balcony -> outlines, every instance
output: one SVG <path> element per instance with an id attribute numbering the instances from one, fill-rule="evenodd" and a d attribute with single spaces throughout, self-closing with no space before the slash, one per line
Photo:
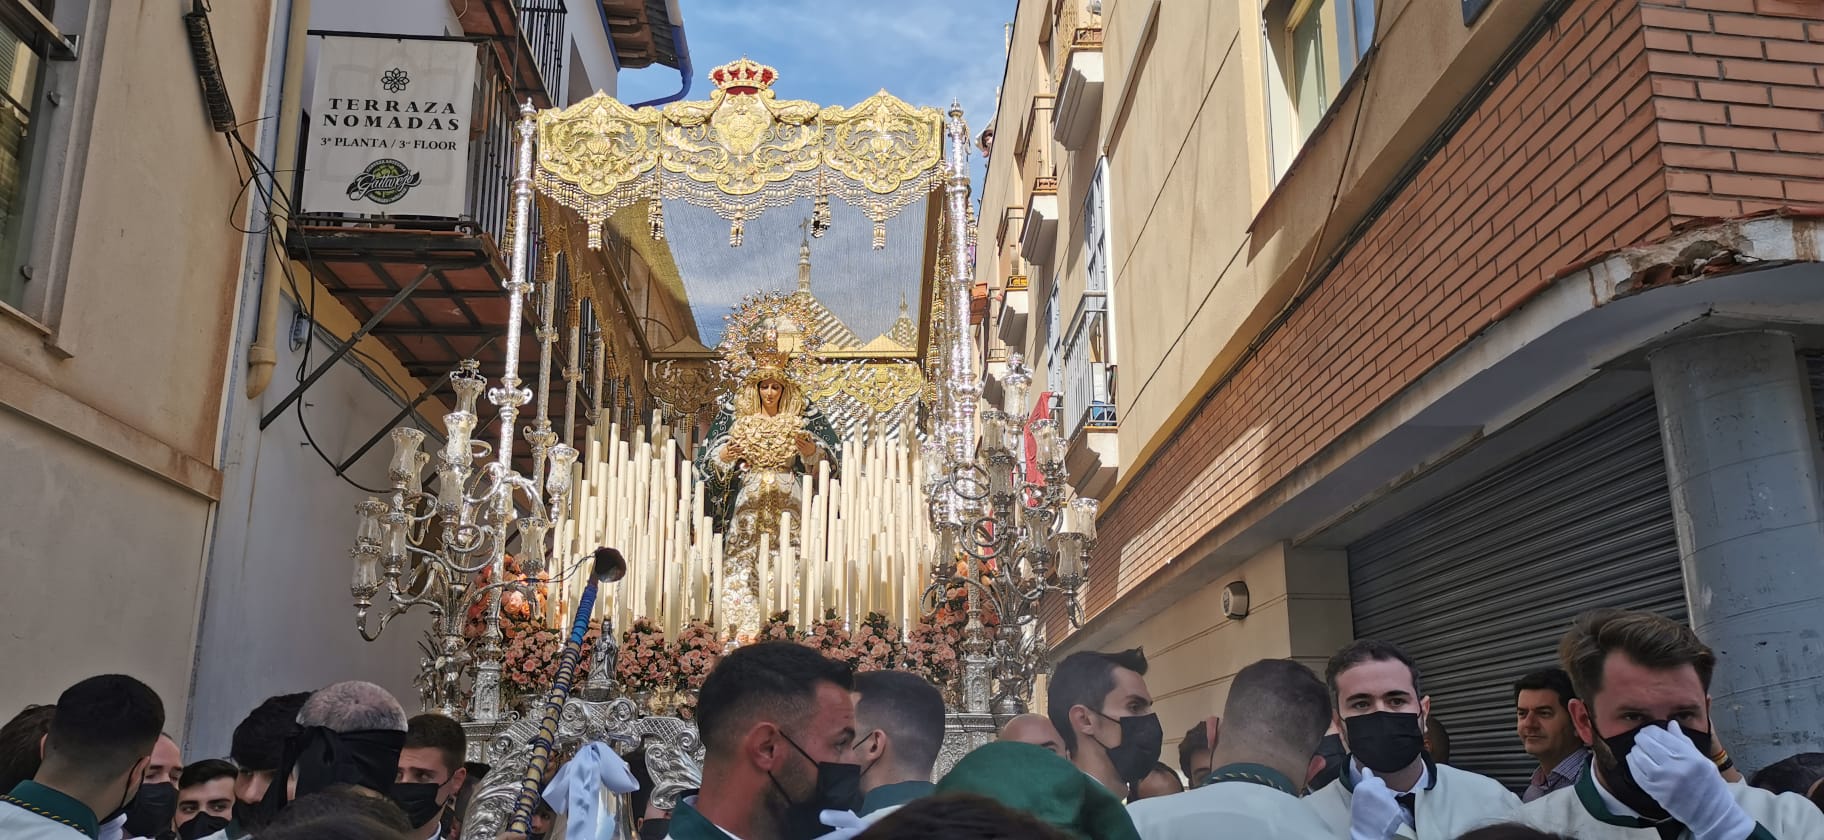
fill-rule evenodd
<path id="1" fill-rule="evenodd" d="M 1066 438 L 1073 438 L 1082 430 L 1088 428 L 1114 428 L 1117 422 L 1114 398 L 1114 370 L 1107 347 L 1107 300 L 1105 291 L 1089 291 L 1080 299 L 1065 331 L 1062 354 L 1065 386 L 1061 422 Z"/>
<path id="2" fill-rule="evenodd" d="M 1028 111 L 1021 124 L 1015 145 L 1015 153 L 1021 170 L 1025 170 L 1031 159 L 1031 152 L 1034 141 L 1044 137 L 1037 128 L 1050 122 L 1054 106 L 1055 97 L 1050 93 L 1034 95 Z M 1051 171 L 1049 156 L 1041 148 L 1038 163 L 1041 171 Z"/>
<path id="3" fill-rule="evenodd" d="M 1014 347 L 1025 347 L 1030 310 L 1030 294 L 1025 275 L 1015 275 L 1008 278 L 1008 282 L 1001 294 L 1001 308 L 996 335 L 1003 344 Z"/>
<path id="4" fill-rule="evenodd" d="M 1104 72 L 1099 39 L 1094 49 L 1071 50 L 1061 71 L 1054 115 L 1053 138 L 1066 149 L 1073 151 L 1081 150 L 1094 136 L 1100 121 Z"/>
<path id="5" fill-rule="evenodd" d="M 557 94 L 564 81 L 564 62 L 566 45 L 565 18 L 567 11 L 565 0 L 448 0 L 466 36 L 485 38 L 501 67 L 509 69 L 515 99 L 530 97 L 538 108 L 547 108 L 559 103 Z"/>
<path id="6" fill-rule="evenodd" d="M 1100 53 L 1103 41 L 1103 17 L 1100 11 L 1091 11 L 1101 5 L 1090 0 L 1051 0 L 1045 22 L 1051 26 L 1051 67 L 1064 67 L 1071 52 L 1082 50 L 1092 50 Z"/>
<path id="7" fill-rule="evenodd" d="M 1021 257 L 1034 266 L 1049 266 L 1054 254 L 1059 222 L 1059 205 L 1057 195 L 1057 181 L 1055 177 L 1042 177 L 1035 180 L 1034 187 L 1025 210 L 1025 221 L 1020 240 Z"/>

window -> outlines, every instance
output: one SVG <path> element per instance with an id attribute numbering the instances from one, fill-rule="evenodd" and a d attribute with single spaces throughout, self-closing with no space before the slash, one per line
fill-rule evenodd
<path id="1" fill-rule="evenodd" d="M 72 147 L 92 122 L 95 103 L 77 97 L 84 78 L 92 85 L 100 72 L 99 50 L 89 49 L 77 37 L 89 24 L 92 9 L 104 26 L 107 5 L 71 0 L 0 0 L 0 301 L 53 328 L 60 319 L 62 292 L 59 278 L 66 274 L 74 215 L 61 205 L 79 192 L 81 162 Z"/>
<path id="2" fill-rule="evenodd" d="M 1279 178 L 1327 113 L 1341 87 L 1354 72 L 1374 40 L 1375 0 L 1277 0 L 1268 4 L 1263 15 L 1263 34 L 1270 60 L 1265 64 L 1270 137 L 1275 179 Z"/>
<path id="3" fill-rule="evenodd" d="M 1063 385 L 1062 425 L 1065 436 L 1073 439 L 1083 427 L 1110 429 L 1116 424 L 1112 322 L 1109 318 L 1110 276 L 1110 250 L 1107 160 L 1100 159 L 1083 206 L 1083 239 L 1085 275 L 1084 293 L 1076 302 L 1063 338 L 1061 369 Z"/>

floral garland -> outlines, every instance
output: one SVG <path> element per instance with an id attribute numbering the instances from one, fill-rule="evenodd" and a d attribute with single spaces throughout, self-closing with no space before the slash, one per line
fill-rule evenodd
<path id="1" fill-rule="evenodd" d="M 880 612 L 870 612 L 854 632 L 852 642 L 857 655 L 854 665 L 857 671 L 891 670 L 905 667 L 905 645 L 900 628 Z"/>
<path id="2" fill-rule="evenodd" d="M 502 678 L 503 700 L 512 706 L 539 697 L 555 682 L 567 635 L 545 626 L 541 620 L 529 616 L 522 618 L 503 619 Z M 600 636 L 600 625 L 592 622 L 583 639 L 573 681 L 579 683 L 589 677 L 592 652 Z"/>
<path id="3" fill-rule="evenodd" d="M 649 619 L 642 617 L 636 619 L 630 629 L 623 634 L 623 641 L 616 663 L 615 680 L 629 692 L 651 692 L 672 683 L 674 666 L 662 629 Z"/>
<path id="4" fill-rule="evenodd" d="M 675 665 L 672 686 L 678 693 L 676 705 L 679 716 L 685 719 L 694 719 L 697 692 L 722 655 L 724 645 L 713 627 L 703 620 L 693 620 L 680 633 L 673 652 Z"/>

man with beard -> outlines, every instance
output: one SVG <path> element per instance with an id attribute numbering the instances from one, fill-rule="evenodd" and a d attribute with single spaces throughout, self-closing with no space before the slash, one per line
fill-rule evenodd
<path id="1" fill-rule="evenodd" d="M 75 840 L 98 837 L 100 825 L 112 821 L 130 806 L 140 787 L 165 718 L 161 700 L 147 685 L 129 676 L 102 675 L 79 682 L 61 694 L 43 743 L 43 759 L 32 780 L 20 782 L 0 798 L 0 836 L 12 840 Z"/>
<path id="2" fill-rule="evenodd" d="M 391 798 L 402 809 L 413 826 L 412 840 L 439 840 L 442 826 L 441 816 L 467 780 L 464 758 L 466 753 L 466 734 L 459 723 L 448 717 L 433 713 L 416 715 L 408 721 L 404 747 L 399 753 L 397 775 L 391 789 Z"/>
<path id="3" fill-rule="evenodd" d="M 763 642 L 738 648 L 718 661 L 699 691 L 697 718 L 705 755 L 699 795 L 680 802 L 672 813 L 668 837 L 687 840 L 807 840 L 829 831 L 819 818 L 823 810 L 848 811 L 858 806 L 860 768 L 854 761 L 855 718 L 850 668 L 793 642 Z"/>
<path id="4" fill-rule="evenodd" d="M 1824 815 L 1801 795 L 1769 792 L 1723 779 L 1712 756 L 1709 684 L 1717 662 L 1714 653 L 1686 626 L 1651 613 L 1603 608 L 1580 616 L 1560 644 L 1560 658 L 1578 696 L 1568 707 L 1578 734 L 1591 744 L 1593 772 L 1585 772 L 1571 788 L 1557 791 L 1522 807 L 1518 817 L 1531 826 L 1588 840 L 1619 838 L 1717 840 L 1789 840 L 1824 837 Z"/>
<path id="5" fill-rule="evenodd" d="M 1137 648 L 1113 653 L 1085 651 L 1072 654 L 1057 665 L 1048 687 L 1047 712 L 1063 741 L 1073 765 L 1103 784 L 1116 797 L 1126 799 L 1130 786 L 1142 781 L 1158 761 L 1163 745 L 1163 732 L 1144 678 L 1148 665 L 1143 651 Z"/>
<path id="6" fill-rule="evenodd" d="M 1335 781 L 1306 799 L 1308 803 L 1331 828 L 1334 836 L 1359 840 L 1388 840 L 1395 837 L 1423 840 L 1451 840 L 1474 828 L 1506 820 L 1520 802 L 1496 780 L 1434 762 L 1423 750 L 1431 699 L 1420 692 L 1420 671 L 1410 656 L 1394 644 L 1362 639 L 1339 651 L 1327 664 L 1326 679 L 1334 707 L 1334 720 L 1350 758 Z"/>

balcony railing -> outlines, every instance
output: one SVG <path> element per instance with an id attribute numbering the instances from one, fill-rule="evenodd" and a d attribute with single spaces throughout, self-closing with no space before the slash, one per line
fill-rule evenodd
<path id="1" fill-rule="evenodd" d="M 530 46 L 533 58 L 551 101 L 557 105 L 567 104 L 563 98 L 564 64 L 566 46 L 565 29 L 567 10 L 565 0 L 521 0 L 518 4 L 518 17 L 521 31 Z"/>
<path id="2" fill-rule="evenodd" d="M 1103 16 L 1098 12 L 1090 11 L 1091 0 L 1054 0 L 1053 16 L 1054 28 L 1051 40 L 1052 57 L 1052 68 L 1064 68 L 1070 51 L 1086 49 L 1101 50 L 1103 42 Z"/>
<path id="3" fill-rule="evenodd" d="M 1064 385 L 1062 418 L 1066 439 L 1073 439 L 1084 428 L 1114 428 L 1118 420 L 1115 406 L 1114 371 L 1106 350 L 1105 322 L 1107 314 L 1106 293 L 1089 291 L 1080 299 L 1066 331 L 1062 362 Z"/>

